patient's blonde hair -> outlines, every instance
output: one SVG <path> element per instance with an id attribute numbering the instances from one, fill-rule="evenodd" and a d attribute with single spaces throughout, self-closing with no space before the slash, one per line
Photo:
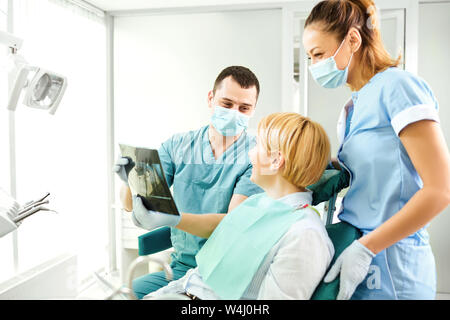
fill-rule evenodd
<path id="1" fill-rule="evenodd" d="M 330 144 L 328 136 L 322 126 L 306 117 L 301 116 L 300 114 L 284 112 L 285 113 L 274 113 L 265 117 L 259 122 L 258 129 L 258 136 L 262 143 L 266 148 L 269 154 L 273 152 L 280 152 L 285 158 L 285 164 L 281 172 L 283 177 L 295 186 L 303 188 L 315 183 L 319 180 L 325 169 L 330 159 Z"/>

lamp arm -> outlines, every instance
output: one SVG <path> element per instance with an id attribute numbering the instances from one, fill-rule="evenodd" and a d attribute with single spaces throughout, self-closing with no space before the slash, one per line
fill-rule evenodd
<path id="1" fill-rule="evenodd" d="M 23 43 L 23 39 L 17 37 L 7 32 L 3 31 L 0 30 L 0 44 L 2 44 L 10 48 L 15 52 L 21 48 Z"/>

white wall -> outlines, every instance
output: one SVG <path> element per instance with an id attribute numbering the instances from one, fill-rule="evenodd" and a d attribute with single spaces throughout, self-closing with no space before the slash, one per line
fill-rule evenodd
<path id="1" fill-rule="evenodd" d="M 253 129 L 264 114 L 281 110 L 281 10 L 264 10 L 257 11 L 148 16 L 115 18 L 114 52 L 115 56 L 115 124 L 117 141 L 157 148 L 160 143 L 175 133 L 195 129 L 209 123 L 210 112 L 207 106 L 207 93 L 212 89 L 214 81 L 221 70 L 230 65 L 242 65 L 251 69 L 260 80 L 261 92 L 255 116 L 250 125 Z"/>
<path id="2" fill-rule="evenodd" d="M 450 26 L 450 1 L 446 3 L 426 3 L 420 4 L 419 15 L 419 75 L 425 79 L 431 86 L 440 104 L 440 113 L 441 126 L 448 145 L 450 147 L 450 62 L 448 58 L 450 53 L 450 38 L 449 34 Z M 432 246 L 436 261 L 437 267 L 438 284 L 437 291 L 443 293 L 450 293 L 450 236 L 448 230 L 450 226 L 450 207 L 433 220 L 429 228 Z"/>

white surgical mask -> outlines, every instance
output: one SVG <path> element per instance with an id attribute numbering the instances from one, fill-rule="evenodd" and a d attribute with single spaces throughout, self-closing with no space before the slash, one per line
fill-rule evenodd
<path id="1" fill-rule="evenodd" d="M 348 75 L 348 71 L 353 55 L 353 51 L 348 64 L 347 67 L 343 70 L 338 69 L 335 58 L 337 54 L 340 50 L 345 41 L 345 37 L 341 44 L 333 56 L 319 62 L 310 66 L 309 69 L 312 76 L 318 84 L 325 88 L 336 88 L 343 85 L 347 82 Z"/>

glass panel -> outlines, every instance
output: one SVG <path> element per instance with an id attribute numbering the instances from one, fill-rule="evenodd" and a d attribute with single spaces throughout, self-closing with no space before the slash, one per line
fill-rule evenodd
<path id="1" fill-rule="evenodd" d="M 382 11 L 381 21 L 380 25 L 382 38 L 385 45 L 386 49 L 393 58 L 398 57 L 400 53 L 402 56 L 402 63 L 400 67 L 404 68 L 404 36 L 404 31 L 403 27 L 404 21 L 404 14 L 403 10 L 390 10 L 386 11 Z"/>
<path id="2" fill-rule="evenodd" d="M 7 53 L 9 50 L 2 45 L 0 45 L 0 155 L 0 188 L 9 193 L 10 182 L 9 173 L 9 120 L 8 112 L 6 108 L 8 87 L 7 66 Z M 0 283 L 10 278 L 14 275 L 13 255 L 13 248 L 12 233 L 0 238 L 0 255 L 1 259 L 0 266 Z M 6 31 L 7 27 L 7 0 L 0 0 L 0 30 Z"/>
<path id="3" fill-rule="evenodd" d="M 26 107 L 19 103 L 16 112 L 17 196 L 21 203 L 41 197 L 47 192 L 51 192 L 49 208 L 56 210 L 58 214 L 39 212 L 24 221 L 18 231 L 19 257 L 20 272 L 26 270 L 65 252 L 78 252 L 79 279 L 82 280 L 105 265 L 107 260 L 107 176 L 109 169 L 105 167 L 106 161 L 106 58 L 105 26 L 63 7 L 41 0 L 15 0 L 15 34 L 24 39 L 23 49 L 19 52 L 29 63 L 68 77 L 68 87 L 55 116 L 43 110 Z"/>
<path id="4" fill-rule="evenodd" d="M 303 113 L 303 110 L 300 110 L 301 103 L 300 98 L 301 100 L 300 91 L 300 69 L 301 71 L 300 65 L 303 61 L 301 55 L 301 50 L 303 50 L 302 38 L 301 37 L 301 31 L 300 33 L 301 28 L 300 24 L 303 20 L 297 17 L 294 17 L 294 39 L 293 52 L 294 60 L 293 58 L 294 64 L 294 69 L 293 76 L 294 74 L 293 84 L 294 88 L 293 89 L 293 110 L 298 112 Z"/>
<path id="5" fill-rule="evenodd" d="M 0 30 L 6 31 L 7 23 L 7 11 L 8 7 L 7 0 L 0 0 Z"/>

